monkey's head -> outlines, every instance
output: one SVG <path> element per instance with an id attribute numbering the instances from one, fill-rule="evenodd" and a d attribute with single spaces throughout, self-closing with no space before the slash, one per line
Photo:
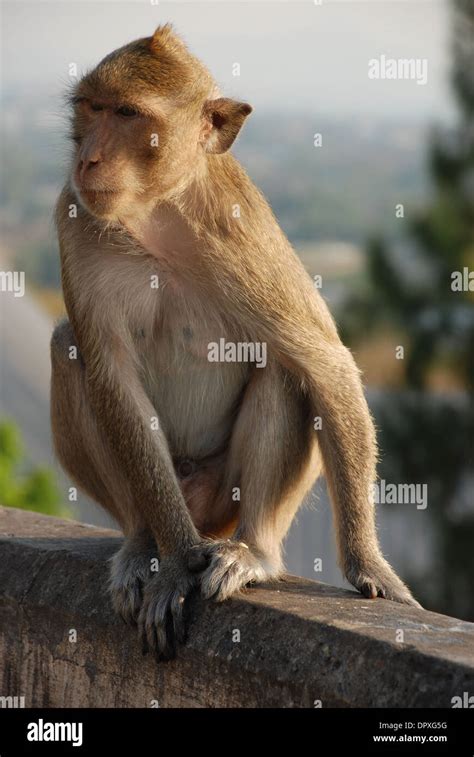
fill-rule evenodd
<path id="1" fill-rule="evenodd" d="M 215 83 L 206 68 L 188 50 L 168 25 L 158 28 L 152 37 L 137 40 L 111 53 L 80 81 L 70 98 L 73 107 L 72 138 L 75 144 L 71 181 L 81 204 L 96 217 L 113 222 L 144 212 L 156 203 L 180 193 L 201 171 L 205 171 L 208 153 L 222 153 L 229 149 L 252 108 L 248 104 L 216 96 Z"/>

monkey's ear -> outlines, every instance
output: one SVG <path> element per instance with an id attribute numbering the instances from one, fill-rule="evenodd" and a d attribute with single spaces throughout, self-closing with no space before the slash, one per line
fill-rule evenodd
<path id="1" fill-rule="evenodd" d="M 204 126 L 202 132 L 201 139 L 206 151 L 212 153 L 222 153 L 228 150 L 235 140 L 246 118 L 253 110 L 249 104 L 233 100 L 229 98 L 216 98 L 218 99 L 207 100 L 203 108 Z"/>

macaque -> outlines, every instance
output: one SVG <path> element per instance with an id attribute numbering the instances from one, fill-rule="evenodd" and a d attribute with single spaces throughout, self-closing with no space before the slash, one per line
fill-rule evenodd
<path id="1" fill-rule="evenodd" d="M 52 337 L 52 426 L 57 456 L 74 481 L 118 521 L 126 538 L 111 562 L 110 586 L 114 607 L 127 620 L 137 623 L 147 644 L 163 659 L 171 658 L 186 637 L 185 600 L 193 589 L 220 602 L 251 583 L 279 578 L 283 572 L 282 543 L 298 508 L 323 470 L 332 501 L 341 569 L 349 581 L 367 597 L 383 597 L 406 604 L 418 605 L 382 555 L 378 544 L 371 491 L 376 477 L 376 438 L 355 361 L 339 339 L 333 319 L 264 199 L 229 150 L 252 109 L 249 104 L 221 96 L 208 70 L 194 57 L 168 24 L 108 55 L 76 85 L 71 97 L 73 153 L 69 178 L 57 204 L 56 221 L 61 251 L 62 283 L 68 318 L 57 326 Z M 221 341 L 241 345 L 266 345 L 266 363 L 209 359 L 210 346 Z"/>

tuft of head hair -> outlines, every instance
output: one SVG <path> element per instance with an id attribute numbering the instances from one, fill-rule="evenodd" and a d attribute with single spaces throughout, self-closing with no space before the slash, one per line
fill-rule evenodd
<path id="1" fill-rule="evenodd" d="M 176 33 L 171 23 L 166 23 L 166 24 L 158 26 L 150 40 L 150 48 L 153 53 L 159 54 L 165 52 L 175 55 L 184 55 L 191 58 L 192 57 L 185 43 Z"/>

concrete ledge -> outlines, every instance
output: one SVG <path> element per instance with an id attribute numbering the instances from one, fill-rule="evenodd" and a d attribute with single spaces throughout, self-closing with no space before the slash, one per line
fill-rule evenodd
<path id="1" fill-rule="evenodd" d="M 255 587 L 238 598 L 219 605 L 192 598 L 189 640 L 176 661 L 158 664 L 150 655 L 143 657 L 136 633 L 114 615 L 106 592 L 107 560 L 121 543 L 117 532 L 0 507 L 0 696 L 24 697 L 25 707 L 151 707 L 244 707 L 314 707 L 318 699 L 324 707 L 451 707 L 451 698 L 474 690 L 474 624 L 380 600 L 369 601 L 355 593 L 292 577 L 276 586 Z M 240 631 L 240 642 L 233 641 L 234 630 Z M 77 642 L 70 641 L 72 628 L 77 632 Z M 404 644 L 397 640 L 403 630 Z"/>

